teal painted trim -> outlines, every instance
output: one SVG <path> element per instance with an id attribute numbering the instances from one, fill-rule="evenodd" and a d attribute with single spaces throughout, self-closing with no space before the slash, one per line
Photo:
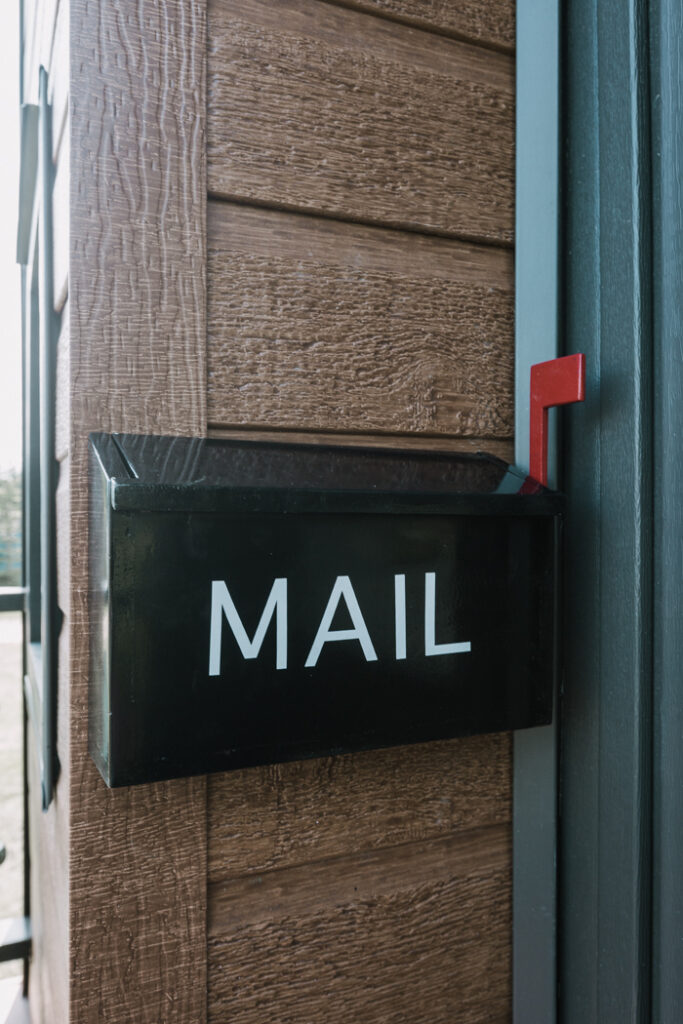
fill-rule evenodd
<path id="1" fill-rule="evenodd" d="M 25 596 L 25 591 L 23 587 L 0 587 L 0 613 L 22 611 L 24 610 Z"/>
<path id="2" fill-rule="evenodd" d="M 515 456 L 517 466 L 528 470 L 529 392 L 529 373 L 531 364 L 558 356 L 559 252 L 559 14 L 557 0 L 517 0 L 516 232 L 515 330 L 516 372 Z M 556 486 L 556 444 L 554 440 L 549 447 L 549 479 L 551 486 Z"/>
<path id="3" fill-rule="evenodd" d="M 566 299 L 562 313 L 568 352 L 585 351 L 588 369 L 586 403 L 566 415 L 563 479 L 568 504 L 565 525 L 565 661 L 561 719 L 560 920 L 559 963 L 560 1016 L 564 1024 L 651 1024 L 651 919 L 653 606 L 652 345 L 651 175 L 652 157 L 648 49 L 650 0 L 573 0 L 566 8 L 565 104 L 566 206 L 563 235 Z"/>
<path id="4" fill-rule="evenodd" d="M 28 104 L 21 107 L 21 143 L 17 245 L 16 261 L 22 266 L 27 264 L 29 259 L 30 239 L 36 190 L 38 163 L 38 135 L 39 109 L 37 105 Z"/>
<path id="5" fill-rule="evenodd" d="M 683 433 L 683 210 L 683 9 L 680 0 L 653 0 L 650 31 L 652 66 L 651 90 L 653 125 L 653 186 L 655 415 L 655 586 L 654 678 L 653 981 L 653 1024 L 666 1024 L 680 1019 L 683 1011 L 683 972 L 680 965 L 683 946 L 683 874 L 680 861 L 683 844 L 683 698 L 680 673 L 683 660 L 683 461 L 680 450 Z"/>
<path id="6" fill-rule="evenodd" d="M 516 375 L 515 458 L 518 466 L 528 470 L 529 400 L 530 365 L 559 355 L 558 327 L 559 279 L 559 62 L 560 32 L 558 0 L 517 0 L 516 239 Z M 557 713 L 553 726 L 517 732 L 514 736 L 513 773 L 513 1021 L 517 1024 L 555 1024 L 557 997 L 556 943 L 557 893 Z M 556 430 L 552 419 L 549 449 L 549 480 L 553 486 L 557 481 Z"/>

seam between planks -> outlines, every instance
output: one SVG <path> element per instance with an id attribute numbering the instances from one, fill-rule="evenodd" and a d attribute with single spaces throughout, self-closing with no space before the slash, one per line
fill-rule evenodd
<path id="1" fill-rule="evenodd" d="M 208 885 L 208 905 L 207 938 L 221 937 L 226 930 L 263 920 L 306 915 L 322 905 L 338 905 L 413 888 L 422 882 L 479 876 L 509 869 L 511 858 L 511 824 L 503 823 L 479 828 L 463 833 L 352 854 L 344 854 L 314 861 L 213 882 Z"/>
<path id="2" fill-rule="evenodd" d="M 516 52 L 516 44 L 508 44 L 447 28 L 419 18 L 414 18 L 393 13 L 370 9 L 362 3 L 357 3 L 352 0 L 315 0 L 317 2 L 348 9 L 400 25 L 404 25 L 431 34 L 475 46 L 491 52 L 514 57 Z"/>
<path id="3" fill-rule="evenodd" d="M 331 222 L 394 232 L 408 233 L 413 235 L 475 245 L 493 250 L 514 251 L 515 242 L 514 238 L 491 239 L 474 233 L 460 232 L 452 232 L 435 228 L 429 228 L 401 221 L 390 222 L 383 219 L 364 218 L 335 214 L 321 207 L 303 207 L 293 204 L 253 198 L 245 199 L 237 195 L 209 190 L 207 194 L 207 202 L 232 206 L 237 206 L 304 217 L 315 217 Z"/>

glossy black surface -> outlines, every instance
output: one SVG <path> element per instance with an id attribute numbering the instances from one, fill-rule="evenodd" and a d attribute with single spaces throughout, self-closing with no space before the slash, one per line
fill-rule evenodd
<path id="1" fill-rule="evenodd" d="M 401 453 L 184 439 L 93 436 L 92 441 L 91 609 L 93 620 L 90 719 L 91 751 L 106 781 L 112 785 L 539 724 L 550 720 L 555 663 L 556 599 L 560 497 L 544 490 L 519 495 L 525 479 L 492 457 Z M 246 658 L 218 601 L 213 638 L 220 637 L 221 658 L 210 675 L 212 580 L 225 585 L 249 640 L 253 640 L 275 580 L 285 580 L 287 625 L 277 641 L 277 615 L 284 612 L 283 598 L 267 624 L 257 656 Z M 315 659 L 311 653 L 335 585 L 344 588 Z M 447 653 L 431 646 L 467 642 L 471 650 Z M 333 638 L 340 631 L 356 631 L 350 639 Z M 434 612 L 428 603 L 432 580 L 435 593 Z"/>

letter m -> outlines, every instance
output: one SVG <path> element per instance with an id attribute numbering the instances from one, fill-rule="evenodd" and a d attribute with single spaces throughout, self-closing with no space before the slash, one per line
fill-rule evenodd
<path id="1" fill-rule="evenodd" d="M 276 669 L 283 669 L 287 668 L 287 578 L 277 578 L 274 582 L 252 641 L 248 636 L 225 582 L 221 580 L 212 580 L 209 671 L 210 676 L 220 675 L 223 620 L 224 615 L 230 626 L 244 659 L 255 659 L 259 654 L 267 628 L 275 612 L 276 616 Z"/>

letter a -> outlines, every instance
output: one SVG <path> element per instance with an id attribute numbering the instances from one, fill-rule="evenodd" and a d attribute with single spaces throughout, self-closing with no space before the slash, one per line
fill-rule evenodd
<path id="1" fill-rule="evenodd" d="M 304 667 L 312 667 L 316 665 L 323 646 L 327 641 L 358 640 L 361 645 L 366 661 L 376 661 L 377 657 L 349 577 L 338 575 L 333 588 L 308 657 Z M 350 630 L 331 630 L 330 627 L 340 600 L 343 595 L 354 627 Z"/>
<path id="2" fill-rule="evenodd" d="M 225 582 L 220 580 L 212 581 L 209 676 L 220 675 L 223 613 L 227 619 L 244 659 L 255 659 L 259 654 L 266 631 L 274 612 L 276 613 L 276 669 L 285 669 L 287 665 L 287 578 L 276 578 L 272 587 L 253 639 L 250 641 Z"/>

